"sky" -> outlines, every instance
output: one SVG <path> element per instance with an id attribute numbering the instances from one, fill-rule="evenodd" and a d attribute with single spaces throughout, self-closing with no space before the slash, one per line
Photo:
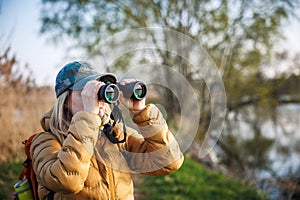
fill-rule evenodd
<path id="1" fill-rule="evenodd" d="M 22 0 L 0 0 L 0 37 L 3 38 L 7 38 L 6 45 L 8 44 L 11 48 L 11 54 L 15 54 L 19 63 L 27 64 L 33 72 L 32 74 L 34 77 L 38 85 L 54 85 L 55 81 L 55 77 L 60 67 L 69 61 L 65 60 L 66 50 L 64 46 L 56 45 L 52 44 L 47 38 L 39 34 L 39 30 L 41 23 L 39 20 L 40 10 L 39 12 L 40 5 L 39 0 L 30 0 L 26 1 Z M 1 45 L 4 41 L 0 39 L 0 43 Z M 2 44 L 1 48 L 3 48 Z"/>
<path id="2" fill-rule="evenodd" d="M 50 85 L 54 86 L 55 81 L 55 77 L 60 67 L 70 61 L 67 57 L 67 52 L 66 47 L 62 44 L 53 45 L 45 36 L 39 34 L 39 30 L 41 26 L 41 23 L 39 19 L 40 15 L 40 0 L 0 0 L 0 48 L 3 48 L 3 43 L 11 47 L 11 53 L 15 54 L 17 59 L 21 63 L 28 64 L 38 85 Z M 295 20 L 294 20 L 283 29 L 288 40 L 279 45 L 293 51 L 300 51 L 300 22 Z"/>

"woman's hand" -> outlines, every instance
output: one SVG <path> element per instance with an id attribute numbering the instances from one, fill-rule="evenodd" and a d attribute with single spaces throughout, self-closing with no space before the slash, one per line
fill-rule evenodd
<path id="1" fill-rule="evenodd" d="M 104 101 L 99 101 L 98 98 L 98 92 L 103 85 L 105 85 L 105 83 L 99 81 L 93 80 L 94 81 L 90 81 L 86 84 L 81 92 L 82 101 L 83 105 L 83 109 L 84 111 L 99 115 L 101 117 L 105 116 L 104 115 Z"/>
<path id="2" fill-rule="evenodd" d="M 122 91 L 120 91 L 120 100 L 123 105 L 133 114 L 136 115 L 140 113 L 146 107 L 145 102 L 145 98 L 141 100 L 132 99 L 130 98 L 124 98 Z M 120 82 L 121 85 L 126 85 L 132 82 L 138 81 L 134 79 L 125 79 Z"/>

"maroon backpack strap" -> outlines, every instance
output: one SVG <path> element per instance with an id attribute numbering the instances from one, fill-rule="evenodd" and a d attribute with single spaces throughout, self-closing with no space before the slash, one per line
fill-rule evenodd
<path id="1" fill-rule="evenodd" d="M 27 178 L 28 170 L 29 170 L 31 166 L 29 166 L 30 162 L 31 162 L 30 149 L 31 143 L 33 139 L 37 134 L 34 134 L 32 135 L 26 140 L 22 142 L 25 146 L 24 147 L 24 151 L 27 157 L 26 159 L 23 163 L 23 168 L 20 174 L 19 179 L 19 180 L 23 180 L 26 175 Z"/>
<path id="2" fill-rule="evenodd" d="M 32 141 L 37 134 L 32 134 L 34 135 L 31 135 L 28 139 L 23 142 L 23 144 L 26 146 L 24 148 L 26 156 L 31 159 L 30 150 L 30 148 Z"/>
<path id="3" fill-rule="evenodd" d="M 36 176 L 33 170 L 32 162 L 29 163 L 29 168 L 28 177 L 31 183 L 33 196 L 34 196 L 34 200 L 38 200 L 38 193 L 37 188 L 38 190 L 38 184 L 36 178 Z"/>
<path id="4" fill-rule="evenodd" d="M 24 150 L 27 157 L 26 159 L 23 163 L 23 168 L 21 173 L 19 177 L 19 180 L 23 180 L 25 176 L 28 180 L 29 180 L 34 198 L 36 200 L 38 199 L 37 192 L 37 183 L 35 175 L 33 169 L 30 152 L 30 148 L 32 141 L 37 134 L 33 134 L 26 140 L 22 142 L 25 146 L 24 145 Z"/>
<path id="5" fill-rule="evenodd" d="M 24 166 L 24 164 L 26 161 L 23 163 L 23 168 L 19 176 L 19 180 L 23 180 L 25 176 L 27 171 L 27 167 Z"/>

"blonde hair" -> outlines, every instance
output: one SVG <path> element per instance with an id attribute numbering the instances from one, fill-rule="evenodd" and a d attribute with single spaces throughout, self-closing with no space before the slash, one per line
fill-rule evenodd
<path id="1" fill-rule="evenodd" d="M 51 113 L 50 122 L 50 128 L 51 132 L 55 134 L 61 141 L 62 142 L 64 137 L 67 134 L 70 123 L 71 122 L 72 114 L 69 108 L 68 103 L 68 99 L 70 92 L 68 89 L 67 91 L 63 92 L 57 99 L 54 105 L 52 115 Z"/>

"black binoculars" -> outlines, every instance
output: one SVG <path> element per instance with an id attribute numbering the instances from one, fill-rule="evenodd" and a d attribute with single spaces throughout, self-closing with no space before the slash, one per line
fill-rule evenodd
<path id="1" fill-rule="evenodd" d="M 146 86 L 143 82 L 139 81 L 135 81 L 125 85 L 122 85 L 119 83 L 116 84 L 108 82 L 103 86 L 102 86 L 98 92 L 98 100 L 103 100 L 107 103 L 111 104 L 116 103 L 119 99 L 120 90 L 121 92 L 122 90 L 124 98 L 130 98 L 136 100 L 141 100 L 146 96 L 147 90 Z"/>

